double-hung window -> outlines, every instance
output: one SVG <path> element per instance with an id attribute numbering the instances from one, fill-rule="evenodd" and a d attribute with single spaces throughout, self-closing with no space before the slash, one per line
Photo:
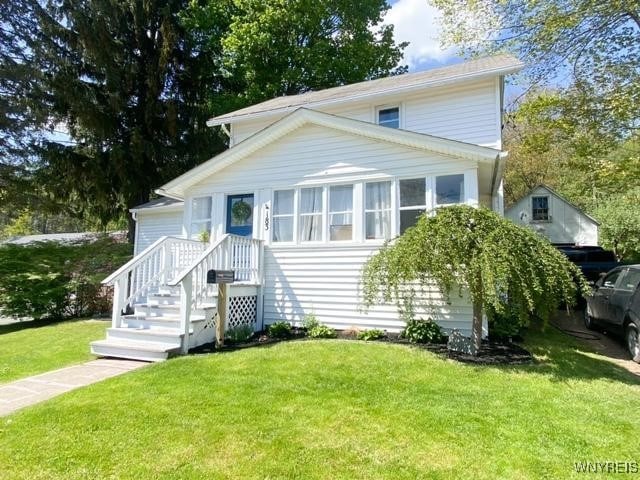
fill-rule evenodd
<path id="1" fill-rule="evenodd" d="M 292 242 L 294 239 L 294 204 L 295 192 L 292 188 L 291 190 L 274 191 L 273 218 L 272 237 L 274 242 Z"/>
<path id="2" fill-rule="evenodd" d="M 549 196 L 532 196 L 532 221 L 549 221 Z"/>
<path id="3" fill-rule="evenodd" d="M 323 205 L 323 187 L 313 187 L 311 188 L 304 188 L 300 189 L 299 220 L 299 240 L 302 242 L 319 242 L 323 240 L 322 227 Z"/>
<path id="4" fill-rule="evenodd" d="M 377 182 L 367 183 L 365 187 L 365 237 L 367 240 L 378 239 L 389 239 L 391 236 L 391 182 L 387 181 Z"/>
<path id="5" fill-rule="evenodd" d="M 191 236 L 195 237 L 205 232 L 210 233 L 211 229 L 212 199 L 208 196 L 204 197 L 200 197 L 192 199 L 191 210 Z"/>
<path id="6" fill-rule="evenodd" d="M 400 205 L 399 209 L 400 213 L 400 234 L 404 233 L 406 229 L 416 224 L 418 218 L 426 212 L 426 177 L 400 180 L 399 189 Z"/>
<path id="7" fill-rule="evenodd" d="M 348 241 L 353 240 L 353 185 L 337 185 L 329 187 L 329 239 L 332 241 Z"/>

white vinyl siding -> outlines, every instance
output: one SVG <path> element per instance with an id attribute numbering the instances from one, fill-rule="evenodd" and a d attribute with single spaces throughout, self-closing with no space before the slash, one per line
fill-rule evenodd
<path id="1" fill-rule="evenodd" d="M 344 247 L 337 245 L 303 249 L 292 247 L 265 250 L 264 322 L 270 324 L 280 320 L 300 322 L 306 314 L 313 313 L 322 322 L 335 328 L 344 329 L 352 327 L 385 329 L 391 331 L 400 331 L 405 323 L 400 319 L 396 306 L 392 304 L 375 306 L 366 313 L 361 310 L 359 283 L 359 274 L 365 262 L 376 251 L 374 246 Z M 456 292 L 451 293 L 450 305 L 437 289 L 432 288 L 423 294 L 431 306 L 429 311 L 416 310 L 417 317 L 434 319 L 446 330 L 457 328 L 464 334 L 469 334 L 472 317 L 472 307 L 466 298 L 460 298 Z"/>
<path id="2" fill-rule="evenodd" d="M 424 93 L 407 96 L 389 94 L 384 101 L 385 105 L 398 106 L 401 102 L 400 115 L 400 124 L 402 129 L 501 149 L 501 117 L 500 94 L 498 86 L 499 79 L 492 78 L 464 84 L 428 89 Z M 377 109 L 382 103 L 372 100 L 367 101 L 355 100 L 351 103 L 334 106 L 326 106 L 314 107 L 315 110 L 366 122 L 377 123 Z M 236 122 L 233 127 L 234 145 L 284 117 L 288 113 L 280 113 L 275 115 L 268 115 L 260 119 Z"/>
<path id="3" fill-rule="evenodd" d="M 171 236 L 182 237 L 183 217 L 183 209 L 167 211 L 149 209 L 148 211 L 140 211 L 137 213 L 136 228 L 136 235 L 134 249 L 134 254 L 140 253 L 160 238 L 164 236 Z"/>

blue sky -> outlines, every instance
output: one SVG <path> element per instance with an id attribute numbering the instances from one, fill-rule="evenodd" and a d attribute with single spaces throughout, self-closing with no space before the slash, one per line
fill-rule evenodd
<path id="1" fill-rule="evenodd" d="M 398 42 L 407 41 L 411 44 L 406 48 L 404 61 L 413 72 L 450 64 L 460 62 L 461 58 L 457 57 L 454 49 L 442 49 L 439 36 L 440 30 L 440 14 L 438 10 L 429 4 L 427 0 L 390 0 L 391 9 L 386 13 L 385 22 L 394 25 L 395 40 Z"/>

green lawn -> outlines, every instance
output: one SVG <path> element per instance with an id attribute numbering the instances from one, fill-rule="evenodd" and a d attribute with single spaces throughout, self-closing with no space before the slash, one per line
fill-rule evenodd
<path id="1" fill-rule="evenodd" d="M 418 478 L 527 479 L 586 477 L 574 472 L 574 462 L 583 460 L 640 461 L 640 416 L 636 412 L 640 391 L 636 377 L 594 355 L 577 350 L 569 338 L 550 330 L 546 336 L 534 335 L 529 345 L 541 361 L 536 365 L 512 367 L 474 367 L 440 359 L 429 352 L 398 345 L 330 340 L 281 343 L 273 346 L 219 354 L 184 357 L 157 364 L 68 394 L 0 420 L 0 469 L 4 478 L 28 479 L 279 478 Z"/>
<path id="2" fill-rule="evenodd" d="M 89 352 L 89 341 L 104 338 L 105 330 L 110 323 L 104 321 L 90 320 L 78 320 L 55 323 L 50 323 L 43 321 L 32 321 L 0 326 L 0 384 L 24 377 L 48 371 L 95 358 Z"/>

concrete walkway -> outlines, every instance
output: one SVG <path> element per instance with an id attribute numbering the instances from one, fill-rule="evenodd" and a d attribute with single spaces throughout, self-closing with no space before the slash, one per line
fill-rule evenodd
<path id="1" fill-rule="evenodd" d="M 39 403 L 69 391 L 149 365 L 147 362 L 113 359 L 97 359 L 83 364 L 72 366 L 22 379 L 0 386 L 0 416 L 4 416 L 25 407 Z"/>

